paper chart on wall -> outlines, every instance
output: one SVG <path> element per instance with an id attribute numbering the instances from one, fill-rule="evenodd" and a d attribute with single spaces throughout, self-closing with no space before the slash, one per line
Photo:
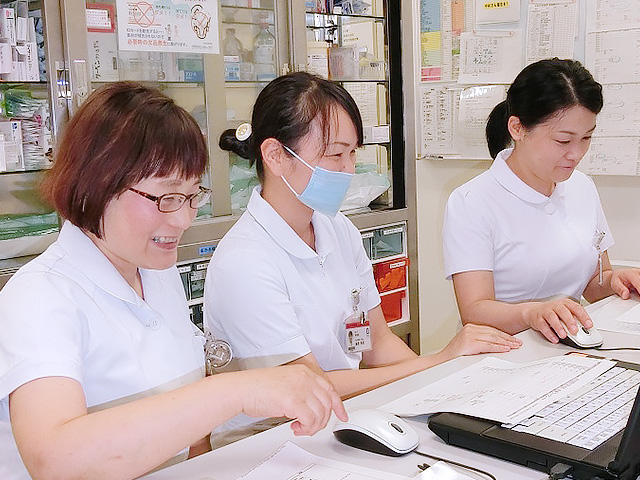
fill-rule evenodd
<path id="1" fill-rule="evenodd" d="M 549 3 L 551 2 L 537 3 L 531 2 L 528 7 L 526 43 L 526 64 L 532 63 L 542 59 L 555 57 L 562 58 L 573 58 L 578 16 L 577 0 L 568 0 L 563 2 Z"/>
<path id="2" fill-rule="evenodd" d="M 590 148 L 580 163 L 578 168 L 585 173 L 592 175 L 614 175 L 633 176 L 640 175 L 640 137 L 593 137 Z"/>
<path id="3" fill-rule="evenodd" d="M 597 127 L 594 133 L 594 137 L 619 136 L 638 136 L 640 133 L 640 84 L 605 84 L 603 87 L 603 94 L 604 102 L 603 107 L 597 118 Z"/>
<path id="4" fill-rule="evenodd" d="M 505 361 L 492 357 L 488 357 L 447 377 L 393 401 L 379 408 L 397 415 L 410 416 L 429 414 L 441 412 L 453 412 L 508 424 L 514 424 L 530 416 L 560 398 L 582 387 L 613 366 L 616 362 L 580 356 L 570 356 L 564 355 L 523 364 Z"/>
<path id="5" fill-rule="evenodd" d="M 382 472 L 352 464 L 335 461 L 314 455 L 299 447 L 291 442 L 286 442 L 279 449 L 250 471 L 237 480 L 408 480 L 408 477 L 398 475 L 386 472 Z"/>
<path id="6" fill-rule="evenodd" d="M 501 85 L 479 86 L 465 88 L 460 94 L 460 98 L 455 137 L 458 151 L 463 158 L 474 159 L 490 159 L 485 133 L 485 129 L 488 117 L 495 106 L 506 98 L 506 86 Z"/>
<path id="7" fill-rule="evenodd" d="M 422 81 L 440 81 L 443 79 L 442 70 L 442 28 L 440 0 L 420 0 L 420 43 L 421 59 L 420 68 Z"/>
<path id="8" fill-rule="evenodd" d="M 630 30 L 620 30 L 592 33 L 587 33 L 586 44 L 586 65 L 597 81 L 604 84 L 613 83 L 637 83 L 640 76 L 640 51 L 637 47 L 640 43 L 640 28 Z"/>
<path id="9" fill-rule="evenodd" d="M 640 2 L 621 0 L 616 1 L 606 0 L 589 0 L 587 3 L 586 26 L 586 31 L 591 32 L 632 28 L 636 28 L 640 23 Z"/>
<path id="10" fill-rule="evenodd" d="M 488 30 L 482 31 L 466 32 L 461 35 L 461 45 L 459 83 L 468 84 L 499 83 L 511 83 L 523 66 L 522 41 L 522 31 L 518 29 L 507 31 Z"/>
<path id="11" fill-rule="evenodd" d="M 472 16 L 468 12 L 472 8 L 467 8 L 465 0 L 420 0 L 420 80 L 425 81 L 451 81 L 457 78 L 460 52 L 460 36 L 462 32 L 470 27 L 469 21 Z"/>
<path id="12" fill-rule="evenodd" d="M 422 158 L 430 158 L 457 155 L 457 151 L 454 136 L 460 93 L 463 87 L 422 85 L 420 91 L 421 110 L 420 125 L 420 143 L 418 150 Z"/>

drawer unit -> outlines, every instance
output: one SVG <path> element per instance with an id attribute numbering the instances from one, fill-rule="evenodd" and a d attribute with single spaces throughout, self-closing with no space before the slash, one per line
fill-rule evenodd
<path id="1" fill-rule="evenodd" d="M 409 298 L 408 284 L 409 262 L 406 244 L 406 222 L 392 224 L 361 231 L 362 238 L 365 250 L 372 263 L 375 282 L 381 297 L 381 305 L 386 321 L 394 325 L 410 321 L 408 304 Z"/>

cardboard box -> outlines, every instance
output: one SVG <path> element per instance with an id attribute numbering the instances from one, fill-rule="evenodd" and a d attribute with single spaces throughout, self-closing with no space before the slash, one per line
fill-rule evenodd
<path id="1" fill-rule="evenodd" d="M 0 121 L 0 133 L 4 135 L 4 142 L 6 169 L 8 171 L 17 171 L 24 170 L 24 158 L 22 142 L 22 135 L 21 122 L 18 120 L 10 120 L 6 121 Z"/>
<path id="2" fill-rule="evenodd" d="M 13 46 L 17 44 L 16 37 L 16 33 L 15 12 L 13 8 L 9 7 L 5 7 L 0 9 L 0 37 L 3 41 L 8 43 Z"/>
<path id="3" fill-rule="evenodd" d="M 27 0 L 18 0 L 9 4 L 10 7 L 14 9 L 16 43 L 22 43 L 28 41 L 28 18 L 29 12 Z"/>
<path id="4" fill-rule="evenodd" d="M 27 81 L 39 81 L 40 77 L 39 66 L 39 62 L 37 44 L 34 42 L 28 42 L 25 44 L 26 50 L 25 62 L 26 78 Z"/>
<path id="5" fill-rule="evenodd" d="M 12 56 L 13 54 L 11 45 L 8 43 L 0 43 L 0 74 L 7 74 L 11 73 L 12 69 Z"/>
<path id="6" fill-rule="evenodd" d="M 6 172 L 7 170 L 6 159 L 5 160 L 4 134 L 0 134 L 0 172 Z"/>
<path id="7" fill-rule="evenodd" d="M 119 81 L 117 42 L 117 37 L 115 33 L 105 32 L 87 32 L 88 52 L 91 75 L 91 80 L 102 82 Z"/>

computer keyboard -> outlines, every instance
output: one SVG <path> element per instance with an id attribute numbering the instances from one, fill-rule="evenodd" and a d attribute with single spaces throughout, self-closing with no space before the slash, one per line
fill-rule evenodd
<path id="1" fill-rule="evenodd" d="M 579 390 L 547 406 L 529 418 L 511 427 L 515 431 L 523 432 L 592 450 L 620 431 L 625 427 L 640 384 L 640 372 L 622 367 L 613 367 Z"/>

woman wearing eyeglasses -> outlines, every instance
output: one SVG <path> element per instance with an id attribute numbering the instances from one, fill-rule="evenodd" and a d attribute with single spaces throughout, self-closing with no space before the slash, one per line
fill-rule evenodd
<path id="1" fill-rule="evenodd" d="M 326 424 L 333 408 L 342 419 L 346 414 L 331 384 L 306 368 L 282 368 L 204 376 L 204 338 L 191 323 L 181 282 L 175 265 L 179 240 L 211 193 L 199 184 L 207 162 L 207 147 L 196 122 L 181 108 L 159 92 L 132 82 L 110 84 L 94 92 L 72 119 L 57 150 L 55 162 L 43 185 L 43 193 L 65 220 L 56 243 L 16 273 L 0 293 L 0 477 L 4 480 L 51 478 L 88 478 L 133 479 L 165 463 L 199 453 L 208 447 L 208 433 L 235 414 L 243 413 L 253 416 L 284 416 L 297 420 L 291 425 L 296 434 L 312 434 Z"/>

